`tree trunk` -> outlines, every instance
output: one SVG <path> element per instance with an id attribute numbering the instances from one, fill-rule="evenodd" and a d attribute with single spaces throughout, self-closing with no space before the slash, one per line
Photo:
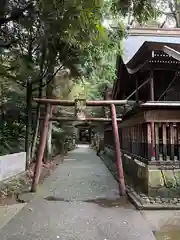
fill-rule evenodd
<path id="1" fill-rule="evenodd" d="M 31 159 L 33 160 L 35 156 L 36 146 L 38 135 L 40 123 L 40 105 L 38 102 L 36 109 L 36 117 L 35 126 L 33 134 L 32 144 L 31 151 Z M 39 89 L 38 98 L 42 98 L 43 86 L 43 77 L 42 79 L 44 65 L 46 56 L 46 41 L 44 41 L 42 48 L 42 53 L 40 67 L 40 71 L 39 78 L 40 76 Z"/>
<path id="2" fill-rule="evenodd" d="M 49 62 L 47 79 L 48 84 L 46 88 L 46 97 L 49 98 L 53 98 L 54 82 L 54 75 L 53 77 L 54 72 L 54 68 L 56 63 L 56 59 L 57 53 L 55 50 L 53 45 L 51 44 L 48 45 L 49 58 Z M 52 158 L 52 122 L 49 122 L 49 128 L 48 133 L 46 146 L 45 157 L 44 161 L 45 163 Z M 53 111 L 53 107 L 52 110 L 51 115 Z"/>
<path id="3" fill-rule="evenodd" d="M 51 159 L 52 155 L 52 122 L 49 122 L 48 131 L 46 146 L 45 157 L 44 161 L 45 163 L 49 160 Z M 52 80 L 50 84 L 47 86 L 46 97 L 48 98 L 52 98 L 53 94 L 53 85 L 54 81 Z M 54 73 L 54 69 L 53 67 L 53 71 Z M 53 107 L 52 110 L 53 112 Z"/>
<path id="4" fill-rule="evenodd" d="M 27 80 L 26 95 L 26 132 L 25 143 L 26 159 L 26 169 L 28 169 L 30 162 L 31 157 L 30 156 L 31 150 L 30 145 L 31 147 L 31 139 L 32 123 L 32 82 L 31 80 Z"/>
<path id="5" fill-rule="evenodd" d="M 33 160 L 35 156 L 36 146 L 39 130 L 40 122 L 40 105 L 38 102 L 36 109 L 36 115 L 35 126 L 33 134 L 32 142 L 31 153 L 31 159 Z M 39 85 L 39 91 L 38 98 L 42 98 L 42 91 L 43 91 L 42 87 L 43 83 L 43 79 L 41 79 Z"/>
<path id="6" fill-rule="evenodd" d="M 36 116 L 35 127 L 33 135 L 32 145 L 31 152 L 31 159 L 33 160 L 35 156 L 36 146 L 39 129 L 40 121 L 39 117 L 40 119 L 40 104 L 38 103 L 36 111 Z"/>
<path id="7" fill-rule="evenodd" d="M 52 156 L 52 122 L 49 122 L 49 126 L 48 133 L 47 141 L 46 154 L 46 161 L 50 160 Z"/>

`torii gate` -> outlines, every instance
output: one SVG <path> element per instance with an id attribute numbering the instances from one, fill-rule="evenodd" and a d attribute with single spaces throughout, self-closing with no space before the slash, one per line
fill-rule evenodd
<path id="1" fill-rule="evenodd" d="M 46 145 L 46 141 L 48 132 L 48 127 L 49 121 L 78 121 L 93 122 L 91 121 L 100 122 L 112 122 L 112 125 L 114 137 L 115 149 L 116 163 L 119 182 L 119 191 L 121 196 L 126 194 L 125 186 L 124 175 L 121 156 L 120 143 L 118 131 L 118 126 L 117 122 L 122 120 L 117 118 L 116 113 L 116 105 L 123 105 L 123 106 L 127 104 L 127 100 L 105 100 L 93 101 L 89 101 L 82 99 L 78 99 L 74 101 L 67 100 L 47 99 L 41 99 L 35 98 L 34 100 L 38 103 L 46 106 L 46 111 L 45 115 L 42 119 L 43 119 L 43 125 L 40 138 L 40 144 L 38 149 L 36 162 L 33 179 L 31 190 L 32 192 L 36 192 L 40 176 L 42 166 L 42 162 Z M 111 114 L 112 118 L 86 118 L 85 113 L 86 106 L 106 106 L 110 107 Z M 55 117 L 51 116 L 52 114 L 52 106 L 75 106 L 75 118 L 59 117 Z"/>

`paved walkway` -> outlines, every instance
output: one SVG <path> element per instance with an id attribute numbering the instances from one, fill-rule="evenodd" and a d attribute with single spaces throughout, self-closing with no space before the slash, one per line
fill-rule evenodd
<path id="1" fill-rule="evenodd" d="M 153 240 L 155 239 L 148 224 L 144 219 L 141 214 L 122 198 L 119 201 L 117 183 L 112 176 L 103 163 L 89 147 L 81 146 L 69 154 L 64 163 L 58 167 L 39 189 L 36 197 L 21 210 L 5 227 L 0 230 L 0 240 L 53 240 L 57 239 L 66 240 L 130 240 Z"/>

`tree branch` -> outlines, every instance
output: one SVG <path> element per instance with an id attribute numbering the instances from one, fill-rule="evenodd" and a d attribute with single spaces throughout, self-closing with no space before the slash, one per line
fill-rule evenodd
<path id="1" fill-rule="evenodd" d="M 15 40 L 9 41 L 10 42 L 5 42 L 2 40 L 0 40 L 0 48 L 10 48 L 10 47 L 14 42 L 15 44 Z"/>
<path id="2" fill-rule="evenodd" d="M 41 86 L 43 87 L 47 86 L 53 79 L 56 74 L 62 69 L 63 65 L 61 65 L 53 74 L 49 80 L 44 84 Z M 38 86 L 37 88 L 35 88 L 31 91 L 35 91 L 38 90 Z M 44 75 L 43 79 L 45 77 Z"/>
<path id="3" fill-rule="evenodd" d="M 5 23 L 12 21 L 18 20 L 19 18 L 23 16 L 24 11 L 25 11 L 32 7 L 33 5 L 33 3 L 29 3 L 29 4 L 24 7 L 25 8 L 20 8 L 12 11 L 10 16 L 8 17 L 0 17 L 0 27 Z"/>

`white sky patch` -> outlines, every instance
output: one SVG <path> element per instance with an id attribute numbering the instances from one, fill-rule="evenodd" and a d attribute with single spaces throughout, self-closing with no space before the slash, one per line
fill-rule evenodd
<path id="1" fill-rule="evenodd" d="M 112 20 L 106 19 L 104 19 L 102 23 L 103 26 L 108 29 L 111 29 Z"/>

